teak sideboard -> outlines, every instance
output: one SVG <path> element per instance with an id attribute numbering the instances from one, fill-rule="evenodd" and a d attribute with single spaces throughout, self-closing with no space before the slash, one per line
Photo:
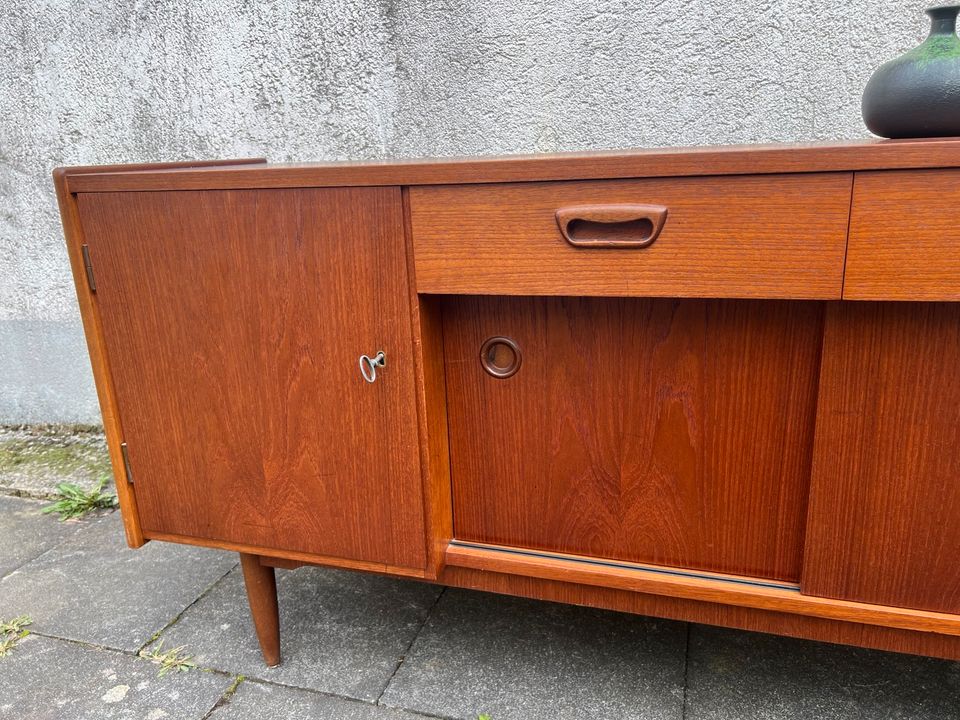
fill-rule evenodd
<path id="1" fill-rule="evenodd" d="M 280 662 L 275 568 L 315 563 L 469 588 L 882 649 L 960 660 L 960 139 L 803 146 L 733 147 L 379 163 L 269 165 L 262 161 L 64 168 L 54 175 L 129 545 L 171 540 L 238 551 L 264 661 Z"/>

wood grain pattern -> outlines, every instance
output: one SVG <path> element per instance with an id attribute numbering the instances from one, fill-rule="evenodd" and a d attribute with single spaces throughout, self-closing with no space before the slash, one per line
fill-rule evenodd
<path id="1" fill-rule="evenodd" d="M 422 485 L 420 475 L 410 317 L 400 193 L 398 188 L 270 191 L 81 194 L 79 207 L 96 274 L 103 329 L 145 532 L 201 538 L 422 569 L 425 563 Z M 389 362 L 374 385 L 361 380 L 357 357 L 385 349 Z"/>
<path id="2" fill-rule="evenodd" d="M 694 622 L 891 651 L 960 660 L 960 637 L 828 619 L 792 613 L 766 610 L 665 596 L 584 584 L 460 567 L 448 565 L 439 580 L 446 585 L 577 605 L 589 606 L 685 621 Z"/>
<path id="3" fill-rule="evenodd" d="M 420 579 L 435 575 L 435 571 L 428 573 L 425 568 L 393 565 L 378 561 L 361 560 L 292 550 L 273 546 L 261 546 L 204 537 L 189 536 L 145 530 L 144 537 L 149 540 L 155 540 L 257 555 L 263 564 L 269 564 L 273 560 L 294 563 L 294 567 L 309 565 L 337 568 Z M 287 565 L 276 565 L 281 568 Z"/>
<path id="4" fill-rule="evenodd" d="M 512 553 L 493 548 L 451 545 L 447 552 L 447 563 L 479 570 L 512 574 L 641 592 L 709 602 L 722 602 L 732 605 L 785 612 L 794 612 L 810 616 L 912 630 L 960 636 L 960 615 L 920 611 L 887 606 L 806 596 L 793 589 L 746 584 L 708 578 L 697 578 L 657 573 L 639 569 L 598 565 L 585 558 L 579 560 Z"/>
<path id="5" fill-rule="evenodd" d="M 85 173 L 92 174 L 117 171 L 137 171 L 168 170 L 230 165 L 263 164 L 267 161 L 262 158 L 218 161 L 188 161 L 169 163 L 151 163 L 112 165 L 63 167 L 55 169 L 52 174 L 82 321 L 100 406 L 104 432 L 112 467 L 127 544 L 133 548 L 141 547 L 147 541 L 141 529 L 135 489 L 127 480 L 120 446 L 123 441 L 123 433 L 118 414 L 115 393 L 103 336 L 97 297 L 88 287 L 81 248 L 85 241 L 76 198 L 67 185 L 70 173 Z"/>
<path id="6" fill-rule="evenodd" d="M 960 452 L 960 304 L 845 303 L 832 306 L 827 316 L 807 538 L 802 585 L 804 592 L 814 595 L 960 614 Z"/>
<path id="7" fill-rule="evenodd" d="M 548 295 L 785 298 L 827 299 L 840 297 L 852 178 L 850 173 L 787 176 L 645 180 L 417 187 L 410 190 L 418 292 L 425 293 Z M 566 206 L 603 203 L 659 205 L 668 209 L 666 222 L 656 241 L 648 247 L 629 249 L 588 249 L 572 247 L 563 238 L 556 221 L 556 211 Z"/>
<path id="8" fill-rule="evenodd" d="M 417 159 L 362 162 L 276 165 L 265 168 L 216 168 L 186 171 L 144 171 L 89 174 L 82 172 L 70 176 L 71 191 L 119 191 L 189 189 L 221 189 L 385 185 L 413 185 L 688 176 L 826 172 L 897 168 L 960 167 L 960 142 L 956 139 L 935 139 L 890 141 L 868 140 L 806 145 L 761 145 L 647 149 L 489 157 Z"/>
<path id="9" fill-rule="evenodd" d="M 270 667 L 279 665 L 281 660 L 280 645 L 280 633 L 278 601 L 274 568 L 261 563 L 256 555 L 241 553 L 240 559 L 250 610 L 265 664 Z"/>
<path id="10" fill-rule="evenodd" d="M 412 315 L 418 424 L 420 436 L 420 457 L 423 480 L 426 532 L 427 576 L 436 577 L 444 565 L 446 547 L 452 537 L 452 513 L 445 382 L 443 354 L 442 322 L 439 304 L 418 296 L 416 292 L 411 229 L 409 223 L 409 191 L 404 187 L 403 196 L 408 276 L 410 280 L 410 304 Z"/>
<path id="11" fill-rule="evenodd" d="M 54 177 L 62 176 L 66 182 L 68 192 L 75 193 L 73 189 L 69 188 L 69 178 L 78 174 L 88 175 L 93 174 L 139 172 L 154 172 L 187 171 L 201 170 L 205 171 L 240 166 L 266 166 L 267 160 L 262 157 L 246 158 L 203 160 L 188 160 L 165 162 L 126 163 L 79 166 L 60 167 L 53 170 Z"/>
<path id="12" fill-rule="evenodd" d="M 63 229 L 81 316 L 100 406 L 103 425 L 127 543 L 132 548 L 142 547 L 146 541 L 142 532 L 135 490 L 127 480 L 121 449 L 123 434 L 118 412 L 116 396 L 106 350 L 97 298 L 89 289 L 81 249 L 85 239 L 75 196 L 69 193 L 66 184 L 66 175 L 64 169 L 56 169 L 53 174 Z"/>
<path id="13" fill-rule="evenodd" d="M 567 206 L 556 209 L 555 216 L 559 230 L 566 241 L 575 247 L 592 248 L 645 248 L 656 240 L 666 220 L 668 211 L 666 207 L 653 205 L 597 203 L 592 205 Z"/>
<path id="14" fill-rule="evenodd" d="M 956 216 L 960 198 L 960 170 L 922 170 L 909 171 L 858 173 L 855 180 L 843 298 L 859 300 L 903 300 L 960 301 L 960 228 Z"/>
<path id="15" fill-rule="evenodd" d="M 820 303 L 735 301 L 446 297 L 443 308 L 455 526 L 457 539 L 785 580 L 798 580 L 814 421 L 823 308 Z M 521 371 L 505 381 L 490 377 L 482 369 L 478 353 L 484 339 L 497 334 L 513 338 L 524 352 Z"/>
<path id="16" fill-rule="evenodd" d="M 760 631 L 960 659 L 960 529 L 960 455 L 960 305 L 831 303 L 809 302 L 721 300 L 711 298 L 837 299 L 959 300 L 955 211 L 960 191 L 960 139 L 803 147 L 702 148 L 452 160 L 282 166 L 194 164 L 59 168 L 54 176 L 130 545 L 154 538 L 241 551 L 268 661 L 279 638 L 264 573 L 273 565 L 321 564 Z M 663 204 L 669 213 L 661 236 L 648 249 L 602 250 L 567 247 L 555 220 L 559 207 L 593 204 Z M 479 347 L 494 334 L 514 338 L 524 362 L 512 378 L 495 380 L 480 369 Z M 389 362 L 376 385 L 362 384 L 355 358 L 384 349 Z M 79 247 L 90 246 L 99 292 L 87 291 Z M 136 485 L 125 484 L 119 442 L 128 441 Z M 719 573 L 766 579 L 768 587 L 735 582 Z M 700 570 L 705 576 L 664 575 L 663 566 Z M 485 545 L 449 546 L 452 537 Z M 851 235 L 843 285 L 847 220 Z M 535 557 L 506 551 L 534 547 Z M 555 297 L 472 297 L 511 294 Z"/>

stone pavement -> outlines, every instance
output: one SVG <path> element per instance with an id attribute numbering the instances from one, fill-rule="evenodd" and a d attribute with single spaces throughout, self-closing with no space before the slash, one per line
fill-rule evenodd
<path id="1" fill-rule="evenodd" d="M 69 482 L 88 490 L 94 488 L 101 478 L 106 478 L 112 487 L 111 470 L 104 436 L 100 428 L 81 426 L 40 426 L 14 427 L 0 425 L 0 493 L 44 499 L 56 493 L 56 484 Z"/>
<path id="2" fill-rule="evenodd" d="M 234 554 L 154 542 L 137 551 L 126 549 L 117 512 L 66 524 L 38 513 L 44 502 L 0 495 L 0 620 L 30 614 L 32 632 L 0 660 L 0 718 L 33 719 L 59 718 L 235 719 L 406 720 L 429 717 L 471 720 L 486 712 L 494 720 L 622 719 L 761 720 L 948 720 L 960 718 L 960 664 L 457 590 L 349 572 L 311 568 L 278 572 L 284 664 L 268 669 L 261 662 Z M 164 650 L 183 644 L 199 667 L 158 677 L 158 668 L 137 653 L 162 641 Z"/>

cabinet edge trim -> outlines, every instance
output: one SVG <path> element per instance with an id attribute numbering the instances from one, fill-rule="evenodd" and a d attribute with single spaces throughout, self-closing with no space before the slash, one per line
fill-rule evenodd
<path id="1" fill-rule="evenodd" d="M 422 579 L 426 577 L 425 569 L 397 566 L 371 561 L 320 555 L 299 551 L 256 546 L 208 538 L 201 538 L 170 533 L 144 530 L 143 536 L 148 539 L 233 551 L 268 558 L 272 558 L 304 564 L 364 571 L 397 576 Z"/>
<path id="2" fill-rule="evenodd" d="M 886 606 L 805 595 L 794 585 L 730 576 L 697 573 L 680 569 L 654 568 L 624 563 L 599 561 L 586 557 L 556 554 L 453 541 L 447 546 L 446 563 L 452 566 L 553 580 L 773 611 L 900 629 L 960 636 L 960 615 Z"/>

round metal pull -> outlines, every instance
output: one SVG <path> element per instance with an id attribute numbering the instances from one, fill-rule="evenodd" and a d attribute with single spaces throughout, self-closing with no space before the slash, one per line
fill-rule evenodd
<path id="1" fill-rule="evenodd" d="M 483 369 L 490 375 L 499 379 L 509 378 L 519 370 L 522 359 L 521 351 L 516 342 L 509 338 L 501 336 L 495 336 L 487 339 L 483 344 L 480 351 L 480 358 Z"/>
<path id="2" fill-rule="evenodd" d="M 385 367 L 386 361 L 386 357 L 384 351 L 380 351 L 372 358 L 366 355 L 361 355 L 359 359 L 360 370 L 364 380 L 369 383 L 374 383 L 377 378 L 377 367 Z"/>

